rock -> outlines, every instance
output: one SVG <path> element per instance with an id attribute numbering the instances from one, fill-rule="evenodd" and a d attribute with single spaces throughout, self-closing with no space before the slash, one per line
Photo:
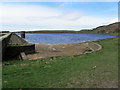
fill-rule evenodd
<path id="1" fill-rule="evenodd" d="M 22 61 L 23 60 L 27 60 L 27 57 L 23 51 L 22 53 L 20 53 Z"/>
<path id="2" fill-rule="evenodd" d="M 56 48 L 52 48 L 53 51 L 56 51 Z"/>
<path id="3" fill-rule="evenodd" d="M 66 47 L 61 47 L 64 48 Z"/>

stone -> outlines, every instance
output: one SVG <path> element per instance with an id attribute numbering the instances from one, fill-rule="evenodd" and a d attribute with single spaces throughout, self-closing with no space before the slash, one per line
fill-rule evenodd
<path id="1" fill-rule="evenodd" d="M 27 57 L 24 52 L 22 52 L 20 53 L 22 60 L 27 60 Z"/>

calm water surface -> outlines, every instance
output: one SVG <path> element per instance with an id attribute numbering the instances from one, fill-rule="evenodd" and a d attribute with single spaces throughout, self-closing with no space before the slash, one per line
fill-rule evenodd
<path id="1" fill-rule="evenodd" d="M 117 36 L 108 35 L 104 35 L 90 34 L 26 34 L 26 36 L 25 40 L 29 42 L 29 43 L 40 44 L 65 44 L 78 43 L 88 41 L 100 39 L 113 38 Z"/>

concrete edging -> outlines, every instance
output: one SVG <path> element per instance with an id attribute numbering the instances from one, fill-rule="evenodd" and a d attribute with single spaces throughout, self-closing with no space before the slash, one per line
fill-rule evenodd
<path id="1" fill-rule="evenodd" d="M 0 49 L 1 47 L 0 52 L 0 60 L 1 62 L 4 58 L 5 53 L 7 46 L 9 40 L 12 33 L 6 33 L 6 35 L 0 37 Z"/>
<path id="2" fill-rule="evenodd" d="M 13 33 L 9 33 L 5 35 L 0 37 L 0 41 L 4 40 L 6 38 Z"/>
<path id="3" fill-rule="evenodd" d="M 102 46 L 99 44 L 95 43 L 93 44 L 96 44 L 98 47 L 99 48 L 93 51 L 98 51 L 102 49 Z"/>
<path id="4" fill-rule="evenodd" d="M 103 47 L 99 44 L 91 42 L 88 42 L 88 44 L 90 44 L 97 46 L 97 48 L 93 48 L 89 45 L 89 48 L 93 51 L 82 53 L 83 54 L 90 53 L 101 50 L 102 48 Z"/>

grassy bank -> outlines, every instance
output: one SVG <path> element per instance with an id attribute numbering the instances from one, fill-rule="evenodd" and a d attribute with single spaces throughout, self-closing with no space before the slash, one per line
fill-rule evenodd
<path id="1" fill-rule="evenodd" d="M 87 54 L 80 55 L 74 56 L 65 56 L 52 58 L 35 60 L 27 61 L 15 61 L 3 62 L 3 88 L 91 88 L 102 87 L 100 88 L 107 87 L 117 87 L 118 73 L 118 44 L 117 40 L 119 39 L 108 39 L 110 40 L 97 41 L 95 42 L 103 46 L 102 50 L 100 50 L 100 51 Z"/>

